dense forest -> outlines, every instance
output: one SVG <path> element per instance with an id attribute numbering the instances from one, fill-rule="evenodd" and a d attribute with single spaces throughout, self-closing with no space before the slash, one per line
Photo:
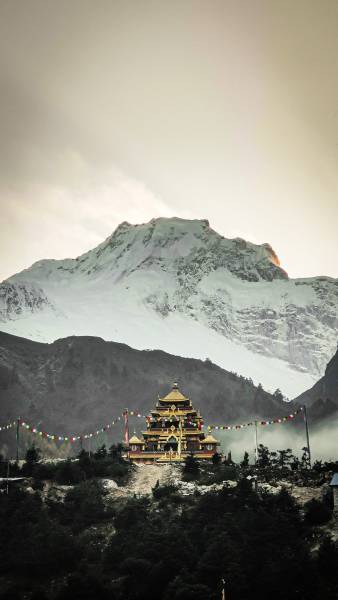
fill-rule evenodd
<path id="1" fill-rule="evenodd" d="M 84 450 L 77 459 L 50 463 L 39 460 L 39 450 L 30 447 L 22 467 L 11 465 L 12 473 L 25 479 L 4 485 L 0 498 L 0 600 L 77 600 L 190 600 L 220 599 L 224 579 L 227 600 L 318 600 L 335 600 L 338 596 L 338 548 L 328 534 L 327 524 L 332 521 L 332 501 L 329 493 L 320 501 L 314 499 L 301 508 L 284 487 L 276 493 L 261 489 L 255 490 L 254 482 L 258 479 L 271 483 L 276 477 L 303 481 L 306 485 L 321 486 L 338 466 L 317 462 L 311 470 L 305 451 L 302 461 L 294 462 L 290 451 L 281 451 L 275 455 L 264 446 L 260 447 L 258 464 L 250 467 L 246 453 L 240 465 L 235 465 L 230 456 L 224 461 L 215 455 L 212 465 L 202 466 L 191 455 L 181 468 L 183 480 L 206 483 L 223 482 L 222 489 L 183 496 L 175 485 L 155 485 L 151 496 L 136 497 L 132 494 L 123 498 L 108 493 L 104 478 L 113 479 L 122 488 L 136 469 L 122 457 L 121 446 L 113 446 L 108 451 L 103 447 L 90 457 Z M 3 460 L 0 464 L 1 476 L 6 476 L 7 463 Z"/>

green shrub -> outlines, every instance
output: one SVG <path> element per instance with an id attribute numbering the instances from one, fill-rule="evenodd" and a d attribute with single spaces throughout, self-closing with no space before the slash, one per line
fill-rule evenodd
<path id="1" fill-rule="evenodd" d="M 153 495 L 155 499 L 159 500 L 163 498 L 167 498 L 171 496 L 177 492 L 177 488 L 175 485 L 171 484 L 166 484 L 168 485 L 159 486 L 155 486 L 152 491 Z"/>
<path id="2" fill-rule="evenodd" d="M 22 467 L 22 474 L 25 476 L 32 476 L 33 471 L 40 458 L 41 453 L 40 449 L 33 445 L 28 448 L 28 449 L 26 453 L 25 462 Z"/>
<path id="3" fill-rule="evenodd" d="M 334 579 L 337 573 L 338 559 L 338 547 L 337 543 L 333 542 L 331 538 L 325 537 L 320 546 L 317 557 L 317 562 L 320 573 L 326 578 L 330 580 Z"/>
<path id="4" fill-rule="evenodd" d="M 305 504 L 305 520 L 308 524 L 315 525 L 319 525 L 323 524 L 327 522 L 331 519 L 332 514 L 330 510 L 327 505 L 322 502 L 315 499 L 313 499 Z"/>
<path id="5" fill-rule="evenodd" d="M 212 457 L 212 463 L 215 467 L 216 466 L 220 465 L 222 458 L 221 454 L 220 454 L 217 452 L 215 452 Z"/>
<path id="6" fill-rule="evenodd" d="M 34 464 L 32 470 L 32 477 L 37 480 L 51 480 L 55 479 L 56 474 L 58 467 L 57 463 L 47 463 L 39 462 Z"/>
<path id="7" fill-rule="evenodd" d="M 225 465 L 222 470 L 222 476 L 224 480 L 228 480 L 235 481 L 238 479 L 238 471 L 235 465 Z"/>
<path id="8" fill-rule="evenodd" d="M 187 480 L 192 480 L 198 478 L 200 474 L 200 467 L 198 462 L 194 456 L 193 454 L 189 454 L 186 458 L 184 463 L 183 470 L 184 479 Z"/>
<path id="9" fill-rule="evenodd" d="M 56 471 L 55 475 L 55 479 L 59 484 L 64 485 L 73 485 L 78 483 L 84 479 L 85 475 L 78 464 L 68 459 L 68 460 L 58 465 Z"/>
<path id="10" fill-rule="evenodd" d="M 80 573 L 76 573 L 70 575 L 67 579 L 66 583 L 62 589 L 57 595 L 56 600 L 115 600 L 115 595 L 112 595 L 112 592 L 107 590 L 100 580 L 96 576 Z"/>
<path id="11" fill-rule="evenodd" d="M 104 502 L 104 498 L 107 494 L 101 482 L 94 480 L 88 480 L 77 485 L 68 491 L 65 497 L 65 506 L 72 528 L 77 531 L 94 523 L 101 521 L 111 515 L 107 510 Z"/>

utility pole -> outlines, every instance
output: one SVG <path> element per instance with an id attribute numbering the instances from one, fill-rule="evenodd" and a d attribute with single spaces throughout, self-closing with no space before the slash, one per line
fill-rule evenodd
<path id="1" fill-rule="evenodd" d="M 254 423 L 255 427 L 255 464 L 257 464 L 258 460 L 258 434 L 257 425 L 257 421 L 256 419 Z"/>
<path id="2" fill-rule="evenodd" d="M 20 418 L 17 419 L 16 430 L 16 461 L 18 464 L 19 458 L 19 434 L 20 422 Z"/>
<path id="3" fill-rule="evenodd" d="M 7 464 L 7 475 L 6 492 L 8 496 L 9 493 L 9 478 L 10 466 L 10 462 L 8 457 Z"/>
<path id="4" fill-rule="evenodd" d="M 305 427 L 306 433 L 307 447 L 308 451 L 309 461 L 310 469 L 311 467 L 311 453 L 309 436 L 309 432 L 307 414 L 307 410 L 305 405 L 303 406 L 304 416 Z"/>

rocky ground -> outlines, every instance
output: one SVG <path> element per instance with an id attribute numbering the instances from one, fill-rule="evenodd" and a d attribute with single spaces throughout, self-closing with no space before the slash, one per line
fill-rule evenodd
<path id="1" fill-rule="evenodd" d="M 169 483 L 173 473 L 175 466 L 170 464 L 158 465 L 154 464 L 148 465 L 144 464 L 135 465 L 135 471 L 129 482 L 126 486 L 112 490 L 113 495 L 117 496 L 144 495 L 150 494 L 158 481 L 160 485 L 162 485 Z"/>
<path id="2" fill-rule="evenodd" d="M 110 493 L 110 498 L 127 498 L 134 495 L 139 496 L 148 495 L 152 495 L 152 490 L 156 485 L 158 481 L 160 485 L 172 484 L 176 486 L 181 494 L 185 496 L 196 493 L 203 494 L 213 490 L 219 490 L 224 486 L 233 487 L 238 484 L 234 481 L 227 481 L 210 485 L 201 485 L 197 482 L 193 481 L 189 482 L 182 481 L 180 466 L 172 464 L 161 465 L 151 464 L 149 465 L 141 464 L 135 466 L 135 472 L 126 487 L 119 487 L 111 480 L 105 480 L 105 484 Z M 302 486 L 297 486 L 287 481 L 278 481 L 275 485 L 265 484 L 267 483 L 257 484 L 258 490 L 264 490 L 274 493 L 278 493 L 284 486 L 302 507 L 311 499 L 321 500 L 326 492 L 327 484 L 318 487 Z M 333 540 L 338 540 L 338 519 L 333 517 L 330 522 L 320 527 L 322 531 L 330 535 Z"/>
<path id="3" fill-rule="evenodd" d="M 225 485 L 229 487 L 235 486 L 236 482 L 231 480 L 211 485 L 200 485 L 198 481 L 194 481 L 188 482 L 182 481 L 180 466 L 173 464 L 166 464 L 162 465 L 154 464 L 139 464 L 135 466 L 135 471 L 128 484 L 124 487 L 118 487 L 112 480 L 105 480 L 105 484 L 113 496 L 125 497 L 132 495 L 150 495 L 157 482 L 161 485 L 172 484 L 178 487 L 181 494 L 188 495 L 197 491 L 202 494 L 213 489 L 221 489 Z M 302 505 L 312 499 L 321 500 L 324 492 L 324 486 L 316 487 L 297 486 L 287 481 L 279 481 L 274 485 L 258 482 L 258 490 L 263 489 L 272 493 L 278 493 L 282 487 L 286 487 L 293 497 Z"/>

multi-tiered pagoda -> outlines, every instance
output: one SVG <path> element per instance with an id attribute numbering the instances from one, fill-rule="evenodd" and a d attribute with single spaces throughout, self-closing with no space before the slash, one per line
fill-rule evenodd
<path id="1" fill-rule="evenodd" d="M 188 454 L 193 453 L 197 459 L 211 459 L 216 452 L 220 443 L 210 434 L 206 436 L 202 430 L 203 421 L 199 411 L 194 409 L 189 398 L 183 395 L 175 382 L 171 391 L 163 398 L 159 398 L 155 408 L 147 418 L 147 430 L 142 433 L 143 441 L 135 435 L 129 440 L 130 450 L 129 455 L 131 460 L 138 462 L 181 462 Z"/>

